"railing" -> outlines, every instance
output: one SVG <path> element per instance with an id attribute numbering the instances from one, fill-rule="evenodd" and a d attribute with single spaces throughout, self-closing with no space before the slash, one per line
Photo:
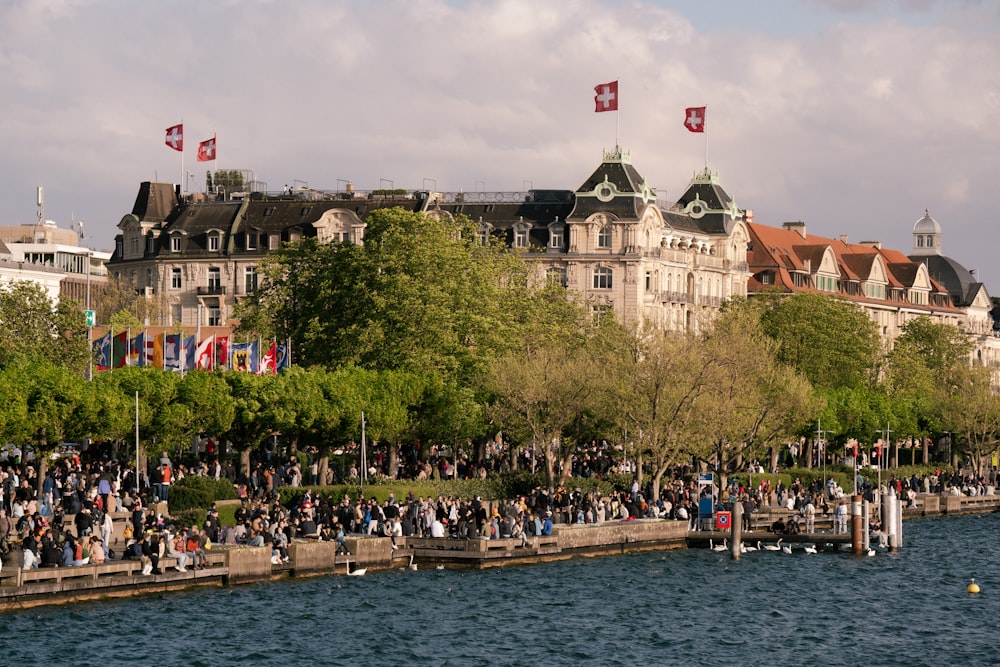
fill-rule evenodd
<path id="1" fill-rule="evenodd" d="M 216 295 L 226 295 L 226 287 L 221 285 L 210 285 L 208 286 L 197 286 L 197 296 Z"/>

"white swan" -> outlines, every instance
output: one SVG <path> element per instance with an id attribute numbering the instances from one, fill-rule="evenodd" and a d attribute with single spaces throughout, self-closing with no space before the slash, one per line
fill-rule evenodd
<path id="1" fill-rule="evenodd" d="M 728 543 L 725 539 L 722 545 L 714 545 L 710 538 L 710 549 L 714 551 L 719 552 L 726 551 L 728 548 Z"/>
<path id="2" fill-rule="evenodd" d="M 787 544 L 781 546 L 781 549 L 784 554 L 792 554 L 792 549 L 791 545 Z"/>
<path id="3" fill-rule="evenodd" d="M 767 544 L 763 545 L 763 549 L 770 551 L 777 551 L 781 549 L 781 543 L 783 539 L 779 538 L 776 544 Z"/>
<path id="4" fill-rule="evenodd" d="M 870 547 L 867 550 L 866 554 L 868 557 L 872 557 L 876 554 L 876 550 L 874 548 Z"/>
<path id="5" fill-rule="evenodd" d="M 758 542 L 756 547 L 752 545 L 748 546 L 744 543 L 742 543 L 742 552 L 746 553 L 747 552 L 753 552 L 757 551 L 760 547 L 760 543 Z"/>
<path id="6" fill-rule="evenodd" d="M 364 576 L 368 568 L 358 568 L 351 571 L 351 563 L 349 559 L 347 562 L 347 574 L 350 576 Z"/>
<path id="7" fill-rule="evenodd" d="M 414 555 L 411 551 L 410 558 L 408 568 L 413 571 L 416 571 L 418 568 L 417 564 L 414 563 Z"/>
<path id="8" fill-rule="evenodd" d="M 814 554 L 818 553 L 818 551 L 815 545 L 807 544 L 803 547 L 805 553 L 810 554 Z"/>

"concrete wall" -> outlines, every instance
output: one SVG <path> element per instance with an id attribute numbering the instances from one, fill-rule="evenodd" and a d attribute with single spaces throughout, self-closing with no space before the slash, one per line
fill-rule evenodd
<path id="1" fill-rule="evenodd" d="M 228 579 L 230 583 L 236 583 L 270 578 L 272 570 L 271 557 L 271 549 L 268 545 L 263 547 L 237 547 L 225 549 L 228 572 Z"/>
<path id="2" fill-rule="evenodd" d="M 564 550 L 591 549 L 617 545 L 631 545 L 638 548 L 640 542 L 652 546 L 673 542 L 683 544 L 688 532 L 688 521 L 653 520 L 646 520 L 606 522 L 601 524 L 559 526 L 555 533 L 558 537 L 559 547 Z"/>
<path id="3" fill-rule="evenodd" d="M 335 557 L 337 546 L 337 542 L 294 542 L 289 545 L 289 557 L 295 573 L 324 572 L 333 572 L 335 568 Z"/>

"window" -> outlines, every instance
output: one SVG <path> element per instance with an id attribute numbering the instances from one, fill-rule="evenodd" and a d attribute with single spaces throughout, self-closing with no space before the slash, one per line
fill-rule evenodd
<path id="1" fill-rule="evenodd" d="M 221 326 L 221 308 L 217 307 L 209 307 L 207 310 L 208 326 Z"/>
<path id="2" fill-rule="evenodd" d="M 182 315 L 183 311 L 181 304 L 174 304 L 172 307 L 172 319 L 174 324 L 181 324 L 183 321 Z"/>
<path id="3" fill-rule="evenodd" d="M 249 250 L 256 250 L 258 241 L 257 236 L 255 232 L 248 231 L 245 235 L 246 249 Z"/>
<path id="4" fill-rule="evenodd" d="M 916 238 L 916 244 L 918 248 L 922 248 L 924 245 L 924 241 L 923 236 L 919 235 Z"/>
<path id="5" fill-rule="evenodd" d="M 173 268 L 171 271 L 171 289 L 182 289 L 182 277 L 180 268 Z"/>
<path id="6" fill-rule="evenodd" d="M 130 239 L 131 253 L 133 256 L 139 253 L 139 237 L 131 237 Z"/>
<path id="7" fill-rule="evenodd" d="M 549 247 L 552 248 L 562 248 L 564 244 L 564 228 L 561 226 L 550 228 Z"/>
<path id="8" fill-rule="evenodd" d="M 149 267 L 146 270 L 146 277 L 145 286 L 150 287 L 154 286 L 152 278 L 152 271 Z"/>
<path id="9" fill-rule="evenodd" d="M 155 241 L 154 237 L 150 236 L 147 239 L 147 246 L 146 250 L 147 254 L 153 254 L 155 251 Z"/>
<path id="10" fill-rule="evenodd" d="M 177 235 L 171 237 L 171 252 L 177 253 L 181 251 L 181 237 Z"/>
<path id="11" fill-rule="evenodd" d="M 221 286 L 221 274 L 220 269 L 216 267 L 213 267 L 208 269 L 208 286 L 210 290 L 217 291 Z"/>
<path id="12" fill-rule="evenodd" d="M 518 248 L 526 248 L 528 245 L 528 229 L 521 227 L 519 227 L 514 229 L 514 238 L 513 247 Z"/>
<path id="13" fill-rule="evenodd" d="M 208 238 L 208 247 L 209 251 L 215 252 L 219 251 L 220 245 L 220 238 L 218 234 L 211 234 Z"/>
<path id="14" fill-rule="evenodd" d="M 606 226 L 599 229 L 597 244 L 598 248 L 611 248 L 612 242 L 612 232 L 610 226 Z"/>
<path id="15" fill-rule="evenodd" d="M 120 259 L 123 255 L 123 251 L 124 245 L 122 239 L 118 238 L 116 241 L 116 253 Z"/>
<path id="16" fill-rule="evenodd" d="M 566 272 L 565 268 L 557 267 L 551 267 L 546 270 L 546 282 L 550 285 L 556 285 L 566 287 Z"/>
<path id="17" fill-rule="evenodd" d="M 930 248 L 934 247 L 934 237 L 932 236 L 927 236 L 927 241 L 926 245 L 929 249 Z"/>
<path id="18" fill-rule="evenodd" d="M 593 289 L 611 289 L 613 285 L 612 275 L 612 269 L 605 267 L 600 267 L 595 270 L 593 276 Z"/>
<path id="19" fill-rule="evenodd" d="M 244 273 L 244 291 L 248 294 L 255 292 L 257 288 L 257 273 L 255 267 L 246 267 Z"/>
<path id="20" fill-rule="evenodd" d="M 645 291 L 651 291 L 652 287 L 652 276 L 651 272 L 647 271 L 645 273 Z"/>

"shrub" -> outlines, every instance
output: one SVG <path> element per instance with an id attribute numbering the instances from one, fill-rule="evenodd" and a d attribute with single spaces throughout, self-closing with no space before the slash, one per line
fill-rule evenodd
<path id="1" fill-rule="evenodd" d="M 210 477 L 196 476 L 188 476 L 171 485 L 169 493 L 169 505 L 172 512 L 182 512 L 192 509 L 207 509 L 214 501 L 235 499 L 237 495 L 232 483 L 227 480 L 216 480 Z"/>

